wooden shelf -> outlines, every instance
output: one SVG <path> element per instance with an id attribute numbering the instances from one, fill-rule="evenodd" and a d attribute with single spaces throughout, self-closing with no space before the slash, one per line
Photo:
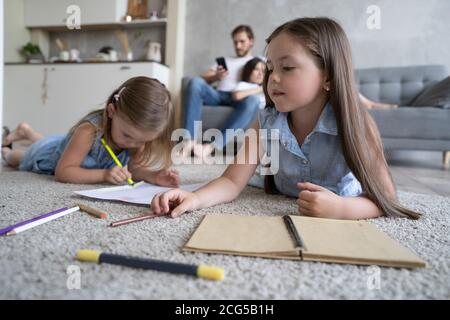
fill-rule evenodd
<path id="1" fill-rule="evenodd" d="M 67 61 L 63 61 L 47 62 L 49 61 L 41 62 L 30 63 L 24 62 L 5 62 L 4 65 L 6 66 L 10 66 L 25 65 L 29 66 L 50 65 L 71 65 L 102 64 L 114 64 L 121 65 L 125 64 L 144 63 L 155 63 L 168 67 L 168 65 L 164 64 L 164 63 L 152 60 L 139 60 L 127 61 L 123 60 L 115 61 L 92 61 L 86 60 L 84 61 L 79 62 Z"/>
<path id="2" fill-rule="evenodd" d="M 149 27 L 152 26 L 162 26 L 166 25 L 168 19 L 164 18 L 160 18 L 162 19 L 152 20 L 134 20 L 130 22 L 121 22 L 117 23 L 117 26 L 127 28 Z"/>
<path id="3" fill-rule="evenodd" d="M 71 30 L 64 26 L 49 26 L 29 27 L 29 29 L 39 29 L 49 31 L 69 31 L 76 32 L 94 30 L 120 29 L 136 28 L 159 27 L 165 26 L 167 23 L 167 19 L 165 18 L 154 20 L 134 20 L 130 22 L 120 21 L 122 22 L 116 22 L 105 24 L 91 24 L 81 25 L 81 29 L 77 29 Z"/>

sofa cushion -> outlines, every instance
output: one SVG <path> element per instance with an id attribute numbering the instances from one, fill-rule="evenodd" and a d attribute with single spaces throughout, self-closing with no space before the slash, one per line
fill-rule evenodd
<path id="1" fill-rule="evenodd" d="M 411 106 L 435 106 L 440 107 L 446 109 L 450 109 L 450 77 L 447 78 L 429 87 L 421 93 L 411 102 Z"/>
<path id="2" fill-rule="evenodd" d="M 450 140 L 450 109 L 444 109 L 433 107 L 405 107 L 394 109 L 372 109 L 369 111 L 376 122 L 383 137 L 390 138 L 421 139 L 437 139 Z"/>
<path id="3" fill-rule="evenodd" d="M 362 94 L 371 100 L 380 102 L 403 105 L 409 105 L 412 100 L 425 89 L 448 76 L 447 68 L 442 65 L 430 65 L 426 66 L 416 66 L 388 67 L 359 69 L 355 70 L 356 85 Z"/>
<path id="4" fill-rule="evenodd" d="M 221 129 L 223 127 L 224 123 L 229 117 L 233 113 L 233 108 L 229 106 L 203 106 L 202 111 L 202 129 L 205 130 L 212 128 L 217 128 Z"/>

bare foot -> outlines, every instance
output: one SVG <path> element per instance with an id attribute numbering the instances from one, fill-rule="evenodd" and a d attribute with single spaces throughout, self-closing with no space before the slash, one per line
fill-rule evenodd
<path id="1" fill-rule="evenodd" d="M 398 105 L 394 104 L 390 104 L 377 102 L 372 101 L 367 98 L 360 93 L 359 92 L 359 97 L 362 104 L 368 109 L 393 109 L 398 108 Z"/>
<path id="2" fill-rule="evenodd" d="M 2 147 L 1 151 L 2 157 L 2 159 L 6 161 L 6 158 L 8 154 L 12 151 L 11 148 L 7 147 Z"/>
<path id="3" fill-rule="evenodd" d="M 394 104 L 375 103 L 374 103 L 372 108 L 377 109 L 393 109 L 398 108 L 398 105 Z"/>
<path id="4" fill-rule="evenodd" d="M 24 122 L 23 122 L 18 125 L 16 129 L 11 132 L 5 137 L 4 142 L 5 145 L 9 145 L 14 142 L 16 141 L 25 140 L 30 140 L 33 142 L 40 140 L 43 136 L 39 133 L 34 130 L 28 123 Z"/>
<path id="5" fill-rule="evenodd" d="M 11 145 L 7 143 L 6 137 L 9 135 L 10 131 L 8 127 L 4 126 L 3 125 L 2 138 L 2 147 L 11 147 Z"/>
<path id="6" fill-rule="evenodd" d="M 10 148 L 6 147 L 2 147 L 2 157 L 8 165 L 9 166 L 13 168 L 18 168 L 23 157 L 25 153 L 25 150 L 13 150 Z"/>
<path id="7" fill-rule="evenodd" d="M 193 149 L 194 155 L 202 159 L 207 157 L 211 155 L 215 148 L 214 147 L 212 144 L 196 144 Z"/>

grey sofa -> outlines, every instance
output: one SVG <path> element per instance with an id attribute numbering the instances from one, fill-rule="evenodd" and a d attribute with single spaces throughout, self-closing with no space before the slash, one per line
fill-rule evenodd
<path id="1" fill-rule="evenodd" d="M 227 106 L 212 106 L 204 105 L 202 111 L 202 127 L 204 131 L 211 128 L 216 128 L 221 129 L 223 124 L 226 120 L 228 116 L 230 116 L 233 111 L 231 107 Z M 188 85 L 192 77 L 184 77 L 182 80 L 182 106 L 184 106 L 185 99 Z M 182 118 L 184 121 L 184 108 L 182 111 Z"/>
<path id="2" fill-rule="evenodd" d="M 416 66 L 412 67 L 379 68 L 361 69 L 356 71 L 356 79 L 360 92 L 371 100 L 383 102 L 399 104 L 400 108 L 396 109 L 382 110 L 378 109 L 370 111 L 378 125 L 386 149 L 400 149 L 433 150 L 445 151 L 450 150 L 450 110 L 432 106 L 424 107 L 413 107 L 409 106 L 413 99 L 427 87 L 445 78 L 448 74 L 445 66 Z"/>
<path id="3" fill-rule="evenodd" d="M 424 107 L 412 107 L 408 105 L 424 89 L 448 76 L 448 71 L 445 66 L 439 65 L 423 66 L 389 67 L 379 68 L 359 69 L 355 71 L 356 84 L 360 92 L 371 100 L 388 103 L 398 104 L 402 107 L 397 109 L 381 110 L 370 110 L 380 130 L 385 149 L 425 150 L 444 151 L 444 162 L 450 162 L 450 110 L 432 106 Z M 220 128 L 225 119 L 231 112 L 231 108 L 224 106 L 218 107 L 204 106 L 202 116 L 203 126 L 205 130 L 209 128 Z M 184 78 L 182 86 L 184 95 L 190 78 Z"/>

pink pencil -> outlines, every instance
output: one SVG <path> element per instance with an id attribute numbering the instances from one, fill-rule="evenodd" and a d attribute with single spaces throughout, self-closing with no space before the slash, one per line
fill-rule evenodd
<path id="1" fill-rule="evenodd" d="M 133 218 L 126 219 L 110 223 L 110 225 L 108 226 L 115 227 L 127 224 L 134 222 L 141 221 L 158 217 L 166 215 L 167 214 L 159 214 L 159 215 L 152 213 L 143 215 Z"/>

